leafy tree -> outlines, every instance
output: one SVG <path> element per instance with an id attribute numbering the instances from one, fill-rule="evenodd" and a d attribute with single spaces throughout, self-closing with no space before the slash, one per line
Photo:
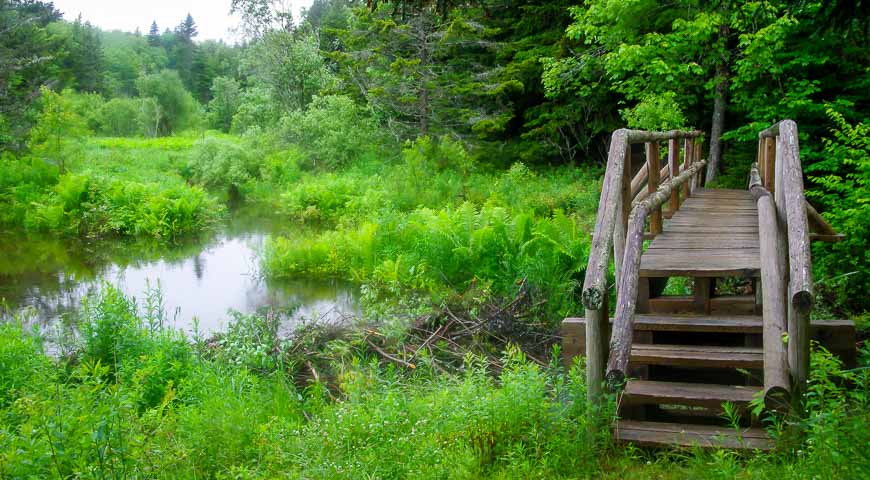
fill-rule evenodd
<path id="1" fill-rule="evenodd" d="M 310 154 L 313 167 L 323 166 L 331 168 L 348 164 L 355 160 L 374 144 L 376 128 L 371 118 L 348 97 L 332 95 L 314 98 L 305 112 L 297 111 L 282 119 L 282 128 L 286 141 L 304 146 Z"/>
<path id="2" fill-rule="evenodd" d="M 315 95 L 331 86 L 334 82 L 334 78 L 321 55 L 315 38 L 307 36 L 296 38 L 293 34 L 282 31 L 270 31 L 251 45 L 242 60 L 240 67 L 251 83 L 267 87 L 282 109 L 286 112 L 305 108 Z"/>
<path id="3" fill-rule="evenodd" d="M 229 132 L 232 125 L 233 119 L 239 109 L 241 102 L 241 88 L 238 82 L 231 78 L 225 77 L 216 77 L 213 81 L 211 89 L 212 99 L 208 105 L 210 123 L 213 128 L 217 128 L 224 132 Z"/>
<path id="4" fill-rule="evenodd" d="M 268 32 L 284 32 L 289 33 L 293 31 L 294 23 L 291 8 L 291 3 L 287 0 L 231 0 L 231 13 L 240 15 L 242 19 L 242 29 L 249 38 L 255 39 L 264 37 Z"/>
<path id="5" fill-rule="evenodd" d="M 192 126 L 197 120 L 199 107 L 195 100 L 185 88 L 177 72 L 170 70 L 165 70 L 156 74 L 145 75 L 136 80 L 136 84 L 140 97 L 153 99 L 149 114 L 149 122 L 155 126 L 151 131 L 156 135 L 167 135 Z"/>
<path id="6" fill-rule="evenodd" d="M 256 85 L 242 91 L 240 98 L 240 102 L 236 113 L 233 117 L 231 131 L 237 133 L 244 133 L 253 127 L 259 127 L 264 128 L 276 125 L 281 115 L 281 113 L 268 88 Z"/>
<path id="7" fill-rule="evenodd" d="M 30 133 L 29 147 L 37 154 L 58 166 L 60 173 L 65 173 L 65 160 L 68 154 L 65 147 L 75 143 L 89 132 L 85 119 L 76 113 L 71 96 L 72 92 L 68 91 L 59 94 L 47 88 L 43 87 L 40 91 L 41 95 L 40 100 L 42 107 L 41 111 L 37 116 L 36 123 Z"/>

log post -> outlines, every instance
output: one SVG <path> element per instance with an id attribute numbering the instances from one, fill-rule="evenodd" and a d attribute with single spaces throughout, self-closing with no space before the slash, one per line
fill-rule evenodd
<path id="1" fill-rule="evenodd" d="M 648 142 L 646 145 L 646 155 L 650 173 L 647 190 L 650 195 L 659 189 L 660 180 L 659 173 L 661 169 L 659 151 L 659 146 L 657 142 Z M 662 232 L 663 226 L 662 212 L 660 206 L 652 211 L 650 218 L 650 233 L 656 235 Z"/>
<path id="2" fill-rule="evenodd" d="M 670 169 L 670 179 L 676 178 L 679 174 L 679 143 L 676 138 L 668 141 L 668 165 Z M 670 202 L 670 208 L 671 214 L 676 213 L 680 206 L 680 195 L 678 190 L 676 190 L 671 193 Z"/>
<path id="3" fill-rule="evenodd" d="M 788 375 L 788 352 L 783 338 L 786 328 L 787 311 L 785 297 L 785 259 L 780 247 L 781 232 L 779 230 L 775 207 L 771 196 L 761 185 L 757 170 L 753 168 L 760 183 L 750 189 L 757 200 L 760 246 L 763 326 L 764 402 L 766 409 L 785 412 L 790 404 L 790 385 Z"/>
<path id="4" fill-rule="evenodd" d="M 626 240 L 625 256 L 622 264 L 623 270 L 618 280 L 617 297 L 617 309 L 612 328 L 609 358 L 605 380 L 610 390 L 619 390 L 624 383 L 630 356 L 633 334 L 633 318 L 637 305 L 639 278 L 639 269 L 643 243 L 643 233 L 646 216 L 664 203 L 670 196 L 671 192 L 687 182 L 707 164 L 706 159 L 696 163 L 676 177 L 665 183 L 650 197 L 634 206 L 629 217 L 629 223 Z"/>
<path id="5" fill-rule="evenodd" d="M 775 193 L 776 189 L 775 164 L 776 158 L 776 142 L 774 138 L 770 137 L 763 138 L 764 144 L 764 159 L 766 176 L 764 178 L 764 185 L 770 192 Z"/>
<path id="6" fill-rule="evenodd" d="M 687 170 L 690 166 L 691 159 L 694 158 L 694 139 L 686 138 L 684 142 L 685 144 L 684 152 L 683 171 Z M 683 198 L 688 199 L 690 195 L 689 187 L 688 184 L 683 184 L 682 188 Z"/>
<path id="7" fill-rule="evenodd" d="M 837 235 L 837 233 L 833 227 L 826 221 L 812 205 L 807 202 L 806 207 L 810 229 L 813 232 L 824 235 Z"/>
<path id="8" fill-rule="evenodd" d="M 803 176 L 799 153 L 799 146 L 797 125 L 791 120 L 783 120 L 780 124 L 777 151 L 781 151 L 781 182 L 776 186 L 784 192 L 785 206 L 787 221 L 787 230 L 789 265 L 789 324 L 790 342 L 795 342 L 793 371 L 797 388 L 802 393 L 805 389 L 809 370 L 810 314 L 813 304 L 813 288 L 812 265 L 806 203 L 803 188 Z"/>

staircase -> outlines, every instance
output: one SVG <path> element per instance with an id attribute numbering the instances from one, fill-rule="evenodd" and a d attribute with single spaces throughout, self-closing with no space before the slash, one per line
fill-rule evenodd
<path id="1" fill-rule="evenodd" d="M 613 135 L 583 291 L 584 317 L 563 320 L 563 355 L 568 359 L 578 354 L 587 356 L 587 388 L 590 403 L 599 401 L 605 386 L 618 394 L 618 419 L 612 427 L 616 440 L 648 447 L 687 447 L 772 450 L 772 439 L 745 410 L 756 397 L 767 409 L 788 410 L 794 392 L 799 395 L 808 373 L 810 336 L 829 343 L 833 352 L 845 352 L 845 360 L 854 350 L 854 325 L 841 321 L 809 323 L 812 288 L 808 214 L 816 213 L 804 202 L 795 123 L 787 120 L 760 133 L 758 165 L 752 168 L 749 190 L 701 189 L 703 161 L 697 132 L 653 132 L 618 130 Z M 612 246 L 616 278 L 616 312 L 610 320 L 607 274 Z M 691 295 L 665 295 L 666 285 L 682 277 L 691 287 Z M 646 144 L 646 163 L 640 169 L 630 163 L 632 143 Z M 813 225 L 820 237 L 834 238 L 833 229 L 814 216 Z M 659 150 L 662 142 L 667 141 L 667 166 L 659 164 Z"/>

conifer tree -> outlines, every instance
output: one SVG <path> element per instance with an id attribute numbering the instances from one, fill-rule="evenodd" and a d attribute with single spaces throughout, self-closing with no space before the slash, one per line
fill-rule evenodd
<path id="1" fill-rule="evenodd" d="M 155 19 L 152 23 L 149 30 L 148 39 L 148 44 L 153 47 L 157 47 L 161 46 L 161 39 L 158 26 Z"/>

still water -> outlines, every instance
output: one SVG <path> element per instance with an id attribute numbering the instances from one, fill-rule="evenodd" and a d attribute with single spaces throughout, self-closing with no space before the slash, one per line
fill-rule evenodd
<path id="1" fill-rule="evenodd" d="M 97 242 L 67 241 L 15 232 L 0 233 L 0 302 L 5 302 L 7 309 L 43 326 L 51 325 L 63 317 L 73 315 L 84 297 L 96 292 L 108 282 L 143 304 L 147 293 L 159 285 L 166 317 L 177 328 L 192 332 L 195 324 L 199 332 L 205 335 L 221 331 L 231 317 L 229 310 L 247 313 L 269 308 L 287 311 L 284 329 L 304 320 L 336 321 L 359 313 L 357 287 L 340 282 L 298 280 L 294 281 L 274 281 L 263 278 L 259 268 L 259 257 L 266 239 L 275 229 L 246 218 L 236 218 L 211 240 L 203 242 L 190 242 L 170 247 L 155 242 L 105 241 Z"/>

